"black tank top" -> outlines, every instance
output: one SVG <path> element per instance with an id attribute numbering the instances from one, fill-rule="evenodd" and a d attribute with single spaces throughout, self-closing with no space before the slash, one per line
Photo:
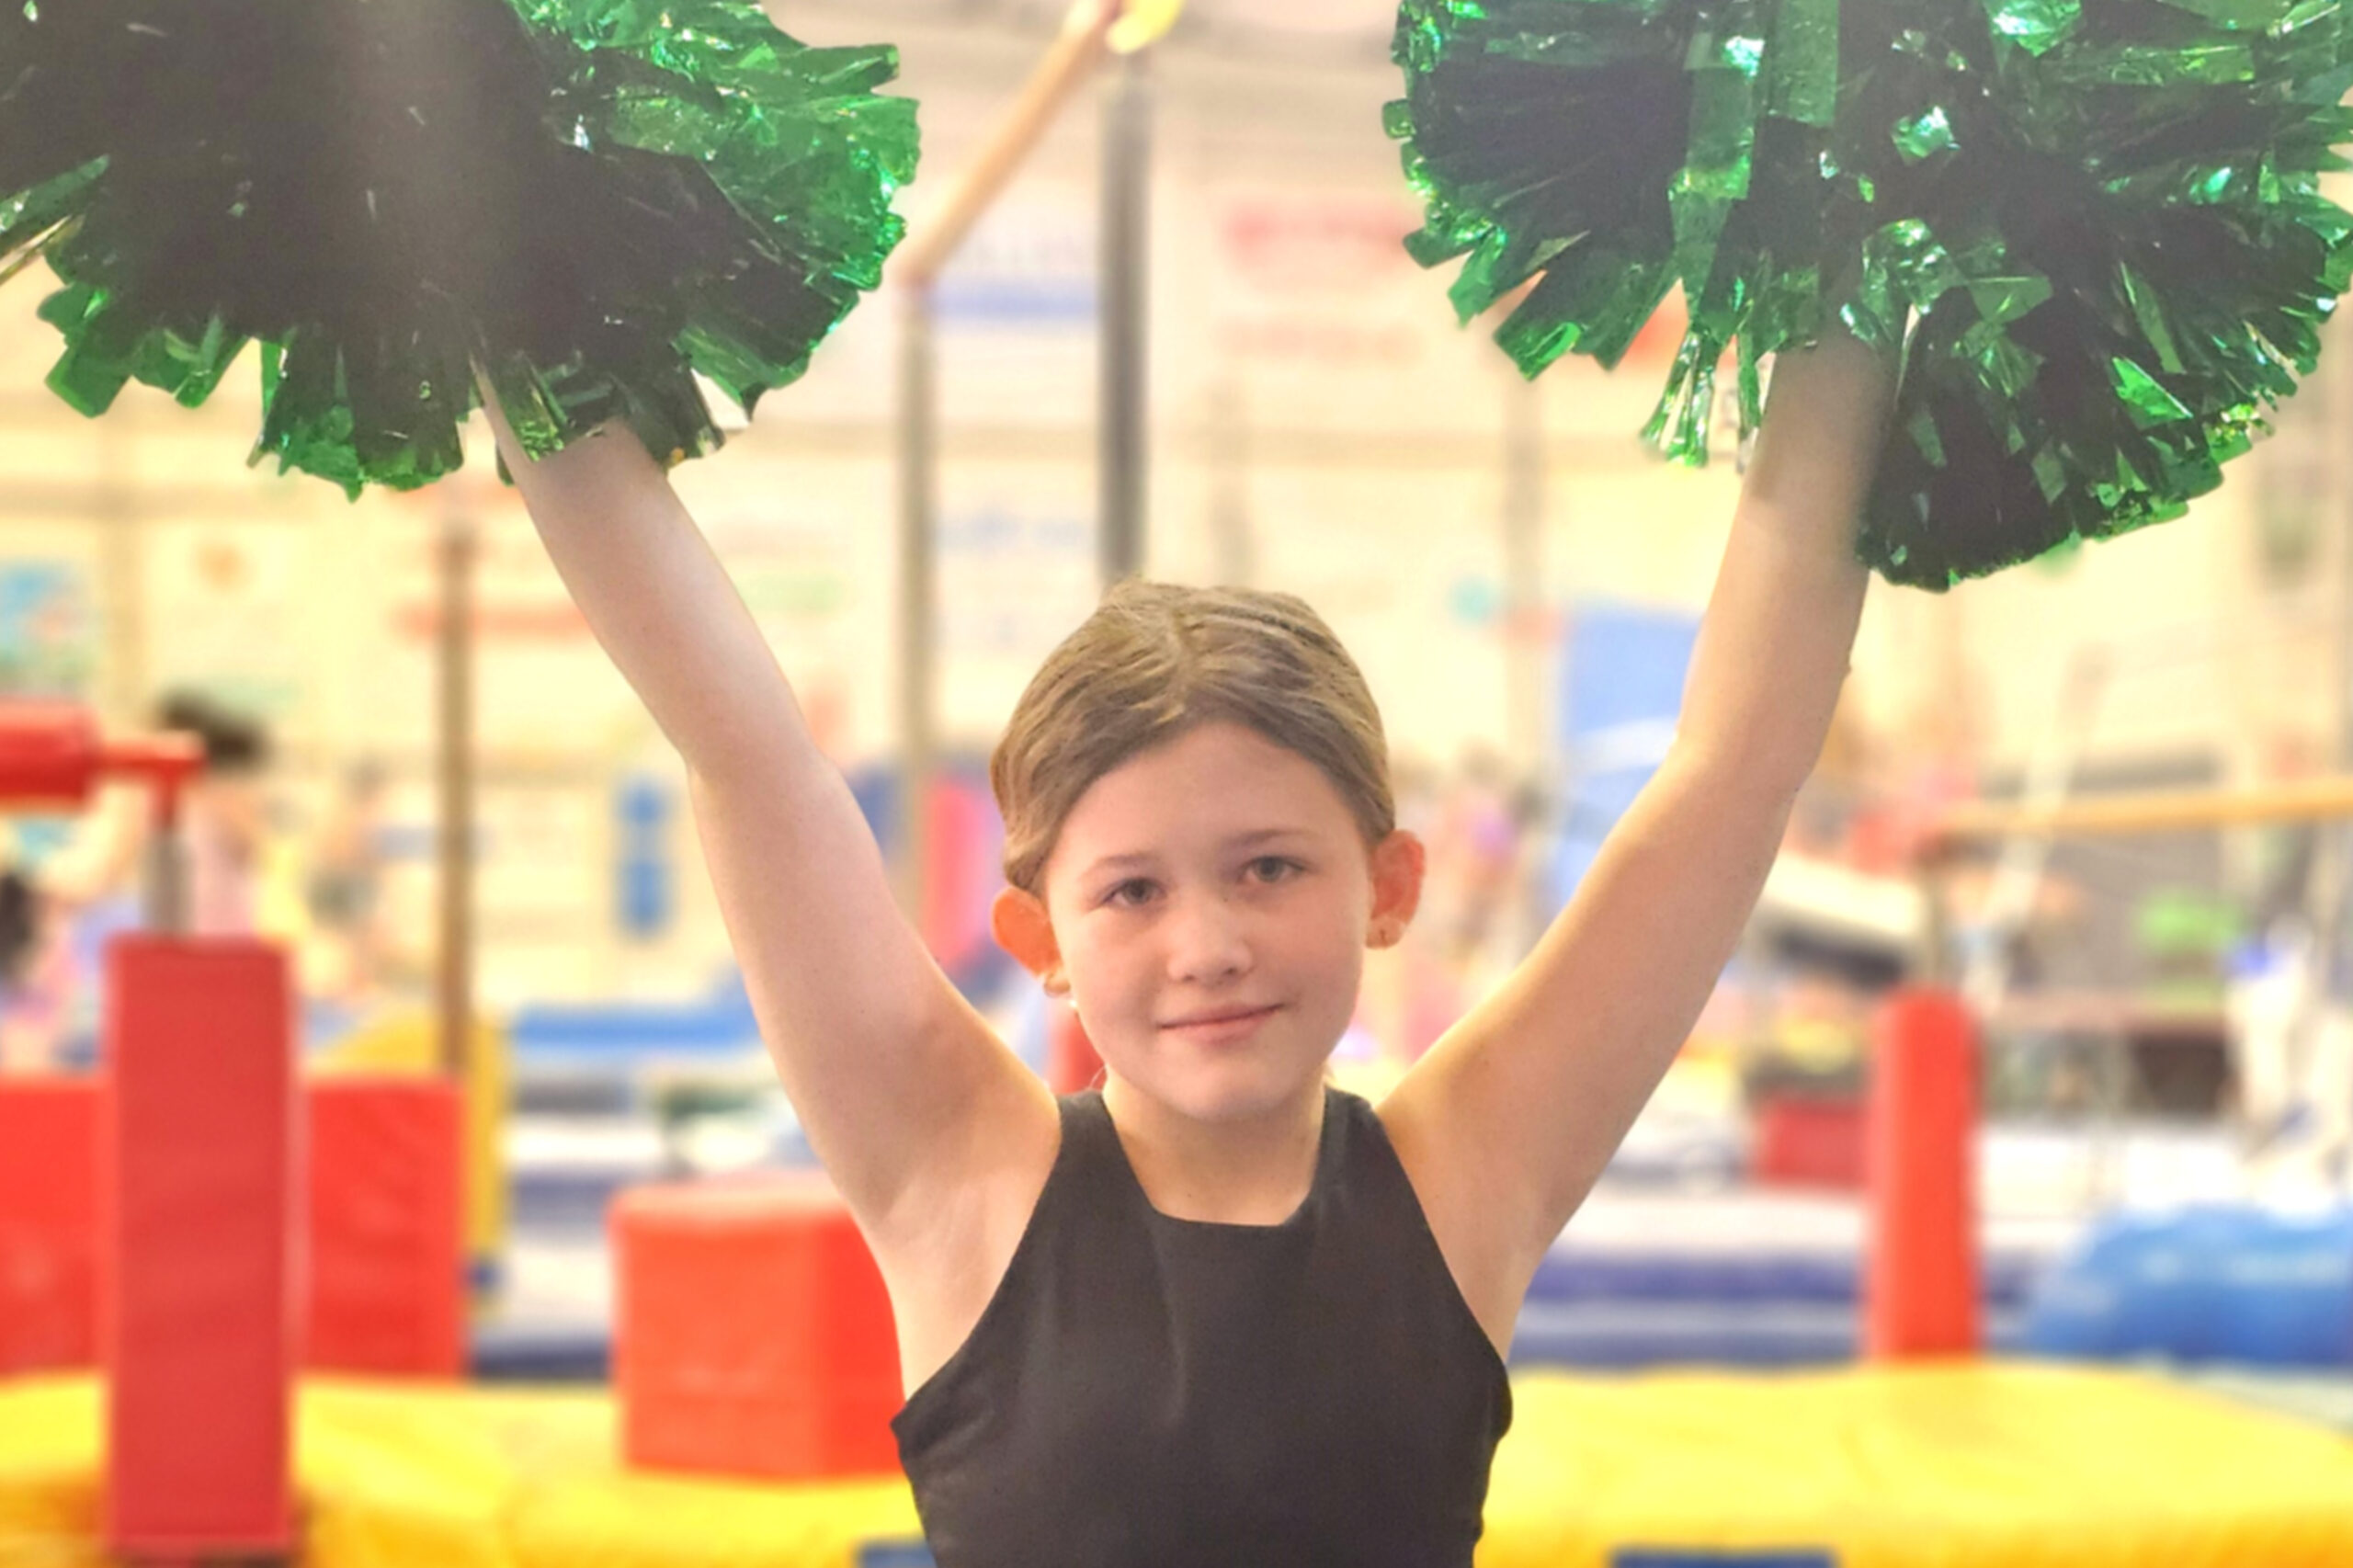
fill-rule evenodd
<path id="1" fill-rule="evenodd" d="M 1362 1098 L 1329 1088 L 1311 1194 L 1290 1220 L 1270 1228 L 1183 1221 L 1155 1211 L 1134 1176 L 1098 1091 L 1062 1100 L 1062 1148 L 1005 1278 L 964 1346 L 911 1397 L 892 1426 L 938 1568 L 1468 1568 L 1478 1536 L 1493 1454 L 1512 1416 L 1506 1369 L 1459 1291 L 1377 1115 Z"/>

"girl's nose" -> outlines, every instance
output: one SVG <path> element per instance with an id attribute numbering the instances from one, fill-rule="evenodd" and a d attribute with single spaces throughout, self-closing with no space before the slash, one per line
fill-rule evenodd
<path id="1" fill-rule="evenodd" d="M 1202 985 L 1230 980 L 1249 971 L 1252 957 L 1243 918 L 1224 899 L 1207 897 L 1183 901 L 1170 927 L 1169 970 L 1171 979 Z"/>

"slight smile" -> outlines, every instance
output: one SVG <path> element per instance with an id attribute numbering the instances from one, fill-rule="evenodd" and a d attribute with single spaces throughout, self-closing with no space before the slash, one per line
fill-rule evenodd
<path id="1" fill-rule="evenodd" d="M 1247 1036 L 1261 1022 L 1280 1009 L 1278 1005 L 1256 1008 L 1227 1008 L 1206 1012 L 1163 1024 L 1162 1028 L 1207 1043 L 1226 1043 Z"/>

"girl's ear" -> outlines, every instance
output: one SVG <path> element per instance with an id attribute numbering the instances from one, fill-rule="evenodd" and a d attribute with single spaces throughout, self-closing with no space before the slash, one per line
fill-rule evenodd
<path id="1" fill-rule="evenodd" d="M 1372 900 L 1368 933 L 1368 944 L 1377 948 L 1392 947 L 1400 939 L 1417 909 L 1426 869 L 1426 850 L 1415 834 L 1402 829 L 1393 832 L 1374 847 L 1371 854 Z"/>
<path id="2" fill-rule="evenodd" d="M 1000 891 L 993 903 L 991 920 L 993 934 L 1000 946 L 1029 972 L 1051 986 L 1061 967 L 1061 957 L 1045 904 L 1039 898 L 1020 889 L 1009 886 Z"/>

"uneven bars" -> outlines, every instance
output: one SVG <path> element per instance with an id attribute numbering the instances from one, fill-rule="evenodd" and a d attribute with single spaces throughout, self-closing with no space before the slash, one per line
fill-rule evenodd
<path id="1" fill-rule="evenodd" d="M 1943 816 L 1930 836 L 1938 848 L 2026 836 L 2092 836 L 2160 834 L 2268 824 L 2353 818 L 2353 776 L 2334 776 L 2248 790 L 2194 790 L 2140 792 L 2086 799 L 2040 810 L 1992 803 L 1957 807 Z"/>
<path id="2" fill-rule="evenodd" d="M 1061 108 L 1109 50 L 1109 36 L 1127 10 L 1125 0 L 1077 0 L 1060 36 L 972 164 L 964 170 L 941 210 L 909 240 L 895 268 L 895 281 L 904 288 L 921 290 L 934 282 L 1040 141 Z"/>

